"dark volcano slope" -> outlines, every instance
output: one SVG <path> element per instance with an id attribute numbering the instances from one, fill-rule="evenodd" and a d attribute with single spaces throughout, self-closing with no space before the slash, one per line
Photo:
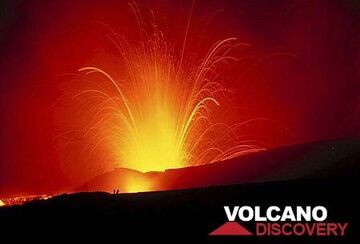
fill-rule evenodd
<path id="1" fill-rule="evenodd" d="M 347 139 L 345 140 L 324 141 L 305 144 L 288 146 L 259 152 L 232 159 L 211 164 L 175 169 L 170 169 L 163 172 L 156 172 L 142 173 L 134 170 L 122 168 L 98 176 L 90 180 L 81 186 L 75 189 L 76 192 L 89 191 L 103 191 L 112 192 L 113 189 L 120 189 L 120 191 L 126 191 L 125 183 L 128 178 L 144 180 L 154 183 L 156 185 L 155 189 L 160 190 L 183 189 L 197 187 L 203 187 L 219 185 L 227 185 L 243 183 L 249 183 L 301 179 L 312 179 L 336 176 L 345 176 L 358 174 L 360 170 L 360 139 Z"/>

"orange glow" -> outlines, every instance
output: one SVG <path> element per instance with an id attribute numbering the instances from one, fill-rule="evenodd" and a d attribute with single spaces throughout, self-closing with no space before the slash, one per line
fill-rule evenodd
<path id="1" fill-rule="evenodd" d="M 0 202 L 0 207 L 5 206 L 5 204 L 1 199 Z"/>
<path id="2" fill-rule="evenodd" d="M 101 150 L 106 152 L 105 157 L 110 161 L 116 161 L 117 166 L 134 169 L 143 172 L 156 171 L 215 162 L 262 149 L 243 139 L 239 134 L 239 129 L 248 122 L 229 125 L 223 120 L 223 114 L 231 104 L 225 101 L 229 91 L 221 85 L 221 75 L 224 65 L 236 59 L 229 54 L 234 47 L 248 44 L 237 43 L 236 38 L 230 38 L 219 41 L 212 46 L 206 55 L 196 60 L 190 54 L 186 54 L 186 34 L 182 45 L 179 49 L 167 41 L 165 33 L 161 32 L 154 23 L 151 34 L 141 30 L 141 39 L 138 43 L 130 42 L 123 36 L 113 33 L 111 38 L 118 51 L 118 72 L 108 72 L 103 68 L 92 66 L 87 66 L 80 69 L 80 78 L 76 81 L 77 85 L 85 83 L 88 88 L 76 88 L 71 97 L 81 106 L 81 110 L 90 115 L 87 121 L 88 126 L 82 128 L 84 137 L 88 138 L 90 152 Z M 128 185 L 130 191 L 135 191 L 149 187 L 148 181 L 141 179 L 133 179 Z M 134 7 L 137 16 L 141 16 Z M 140 25 L 145 25 L 138 18 Z"/>
<path id="3" fill-rule="evenodd" d="M 121 179 L 123 180 L 124 188 L 124 192 L 129 193 L 134 193 L 139 192 L 150 191 L 154 190 L 153 182 L 149 179 L 145 177 L 141 176 L 137 176 L 131 177 L 128 176 L 124 178 L 126 179 Z"/>

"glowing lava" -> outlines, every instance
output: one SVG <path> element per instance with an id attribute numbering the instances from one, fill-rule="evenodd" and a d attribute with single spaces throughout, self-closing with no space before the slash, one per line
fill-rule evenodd
<path id="1" fill-rule="evenodd" d="M 28 196 L 22 196 L 7 198 L 3 198 L 3 200 L 0 200 L 0 207 L 4 206 L 8 206 L 21 205 L 34 200 L 47 200 L 53 197 L 49 195 L 30 195 Z"/>
<path id="2" fill-rule="evenodd" d="M 153 171 L 160 171 L 170 168 L 177 168 L 186 166 L 203 164 L 223 160 L 261 149 L 249 142 L 242 140 L 238 131 L 245 123 L 229 125 L 224 121 L 223 116 L 227 108 L 226 98 L 228 91 L 221 84 L 221 75 L 224 64 L 235 58 L 227 54 L 237 45 L 235 37 L 217 41 L 204 57 L 196 60 L 185 53 L 186 36 L 181 48 L 177 48 L 167 41 L 164 33 L 159 31 L 154 24 L 150 34 L 142 30 L 141 34 L 142 38 L 138 43 L 130 42 L 123 36 L 113 33 L 112 39 L 118 51 L 119 68 L 117 72 L 108 72 L 101 68 L 92 66 L 84 67 L 79 70 L 82 74 L 79 79 L 86 83 L 89 87 L 85 89 L 78 89 L 72 96 L 83 105 L 82 110 L 89 113 L 88 125 L 83 131 L 88 140 L 92 153 L 102 147 L 107 153 L 107 157 L 111 157 L 119 166 L 134 169 L 142 172 Z M 132 191 L 137 191 L 140 186 L 136 186 Z"/>

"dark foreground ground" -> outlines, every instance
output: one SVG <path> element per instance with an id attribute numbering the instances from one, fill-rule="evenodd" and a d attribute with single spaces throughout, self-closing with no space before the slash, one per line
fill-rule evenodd
<path id="1" fill-rule="evenodd" d="M 170 240 L 177 240 L 183 238 L 190 240 L 196 240 L 200 237 L 204 241 L 216 242 L 249 243 L 277 243 L 281 241 L 290 242 L 308 243 L 309 239 L 305 237 L 288 237 L 284 239 L 277 237 L 223 237 L 207 236 L 210 232 L 225 222 L 225 217 L 223 205 L 259 205 L 263 207 L 274 205 L 282 206 L 289 205 L 323 205 L 327 207 L 329 216 L 327 221 L 344 222 L 349 222 L 346 237 L 312 237 L 311 242 L 337 243 L 345 241 L 353 243 L 359 229 L 358 210 L 359 206 L 358 193 L 358 180 L 354 177 L 345 179 L 331 179 L 311 180 L 242 185 L 222 186 L 199 189 L 146 193 L 113 195 L 106 193 L 82 193 L 59 196 L 49 200 L 40 200 L 29 203 L 23 206 L 4 208 L 0 209 L 0 217 L 2 224 L 6 223 L 6 228 L 2 228 L 2 233 L 7 233 L 6 229 L 15 230 L 19 233 L 30 233 L 41 236 L 45 233 L 54 233 L 58 236 L 83 235 L 88 238 L 94 235 L 100 235 L 104 237 L 111 237 L 120 238 L 126 235 L 135 238 L 144 237 L 149 240 L 154 237 L 170 237 Z M 250 231 L 254 230 L 252 224 L 244 224 Z M 132 243 L 127 241 L 118 243 Z"/>

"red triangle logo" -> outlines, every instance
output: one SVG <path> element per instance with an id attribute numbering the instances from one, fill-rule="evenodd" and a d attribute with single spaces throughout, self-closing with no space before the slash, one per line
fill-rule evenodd
<path id="1" fill-rule="evenodd" d="M 245 228 L 238 223 L 236 222 L 226 222 L 226 223 L 216 229 L 209 234 L 210 235 L 221 235 L 246 236 L 250 236 L 254 235 Z"/>

